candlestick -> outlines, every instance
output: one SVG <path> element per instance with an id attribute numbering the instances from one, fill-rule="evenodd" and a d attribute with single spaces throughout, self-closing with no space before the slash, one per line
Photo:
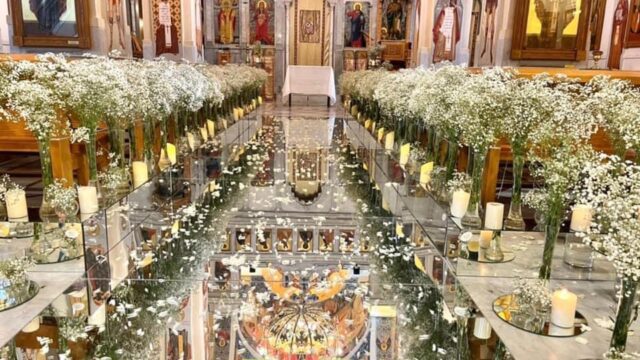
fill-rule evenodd
<path id="1" fill-rule="evenodd" d="M 573 328 L 575 324 L 575 315 L 577 304 L 577 296 L 566 289 L 562 289 L 554 292 L 552 298 L 551 323 L 559 327 L 566 328 Z"/>
<path id="2" fill-rule="evenodd" d="M 77 190 L 78 192 L 78 197 L 81 214 L 91 214 L 97 212 L 99 209 L 97 192 L 97 188 L 94 186 L 78 186 Z"/>
<path id="3" fill-rule="evenodd" d="M 135 189 L 142 185 L 148 181 L 148 171 L 146 163 L 142 161 L 132 161 L 133 177 L 133 185 Z"/>
<path id="4" fill-rule="evenodd" d="M 571 219 L 570 228 L 572 231 L 579 232 L 587 232 L 591 226 L 592 216 L 592 208 L 588 205 L 584 205 L 580 204 L 575 206 L 573 210 Z"/>
<path id="5" fill-rule="evenodd" d="M 482 230 L 480 233 L 480 247 L 484 249 L 490 248 L 489 247 L 490 243 L 493 237 L 493 231 L 487 230 Z"/>
<path id="6" fill-rule="evenodd" d="M 501 230 L 503 226 L 504 205 L 500 203 L 493 202 L 489 202 L 486 206 L 485 225 L 485 229 L 497 230 Z"/>
<path id="7" fill-rule="evenodd" d="M 452 198 L 451 206 L 450 211 L 451 209 L 451 214 L 455 217 L 462 218 L 466 212 L 469 203 L 470 197 L 470 193 L 463 190 L 458 190 L 453 193 Z"/>
<path id="8" fill-rule="evenodd" d="M 12 189 L 5 192 L 5 197 L 7 212 L 7 216 L 10 221 L 28 221 L 28 209 L 26 199 L 26 194 L 24 190 L 20 189 Z"/>
<path id="9" fill-rule="evenodd" d="M 210 138 L 213 138 L 215 135 L 215 125 L 214 121 L 210 120 L 207 120 L 207 127 L 208 133 Z"/>

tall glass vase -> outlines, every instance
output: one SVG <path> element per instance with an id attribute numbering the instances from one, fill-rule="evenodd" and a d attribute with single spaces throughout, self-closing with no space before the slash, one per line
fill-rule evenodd
<path id="1" fill-rule="evenodd" d="M 616 320 L 610 344 L 611 348 L 616 350 L 621 353 L 625 351 L 630 324 L 632 323 L 632 316 L 634 312 L 634 305 L 636 293 L 638 289 L 638 282 L 630 278 L 623 278 L 622 283 L 621 296 L 618 306 Z"/>
<path id="2" fill-rule="evenodd" d="M 472 180 L 471 191 L 469 203 L 467 210 L 461 221 L 462 221 L 462 225 L 471 228 L 480 228 L 482 225 L 482 221 L 480 217 L 480 207 L 482 179 L 485 165 L 486 155 L 486 150 L 474 150 L 473 157 Z"/>
<path id="3" fill-rule="evenodd" d="M 47 187 L 53 183 L 53 173 L 49 138 L 47 139 L 38 141 L 39 153 L 41 165 L 43 190 L 42 201 L 39 211 L 41 221 L 46 222 L 52 222 L 57 221 L 57 216 L 54 208 L 51 204 L 47 192 Z"/>
<path id="4" fill-rule="evenodd" d="M 555 246 L 560 229 L 562 220 L 561 210 L 557 209 L 552 209 L 545 217 L 545 243 L 543 253 L 543 262 L 539 272 L 539 279 L 549 280 L 551 273 L 551 268 Z"/>
<path id="5" fill-rule="evenodd" d="M 507 230 L 525 230 L 525 224 L 522 215 L 522 211 L 521 207 L 522 203 L 522 179 L 524 167 L 524 156 L 522 152 L 514 150 L 513 161 L 513 188 L 511 202 L 509 212 L 504 224 Z"/>
<path id="6" fill-rule="evenodd" d="M 89 128 L 89 140 L 86 146 L 89 168 L 89 177 L 90 181 L 96 181 L 97 179 L 97 129 L 95 128 Z"/>

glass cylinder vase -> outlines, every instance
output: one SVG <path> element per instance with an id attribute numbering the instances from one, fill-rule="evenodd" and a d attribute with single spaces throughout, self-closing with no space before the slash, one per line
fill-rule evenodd
<path id="1" fill-rule="evenodd" d="M 505 229 L 510 230 L 525 230 L 525 224 L 522 215 L 522 211 L 521 207 L 522 203 L 522 179 L 525 161 L 523 153 L 519 151 L 514 151 L 513 160 L 513 185 L 511 201 L 509 212 L 504 224 Z"/>
<path id="2" fill-rule="evenodd" d="M 57 221 L 57 216 L 54 208 L 51 204 L 47 193 L 47 189 L 53 182 L 53 173 L 49 138 L 44 140 L 38 140 L 40 163 L 41 161 L 42 181 L 43 188 L 42 201 L 39 211 L 41 221 L 46 222 L 53 222 Z"/>
<path id="3" fill-rule="evenodd" d="M 629 277 L 622 279 L 621 295 L 618 306 L 616 319 L 610 344 L 610 348 L 614 349 L 620 353 L 624 353 L 626 346 L 629 329 L 632 322 L 632 318 L 634 311 L 634 305 L 636 293 L 638 289 L 638 282 Z"/>
<path id="4" fill-rule="evenodd" d="M 545 243 L 543 253 L 542 265 L 539 272 L 539 278 L 546 280 L 550 279 L 551 268 L 555 246 L 560 229 L 562 219 L 559 211 L 552 211 L 545 217 L 546 221 L 545 226 Z"/>
<path id="5" fill-rule="evenodd" d="M 473 157 L 472 180 L 469 204 L 466 212 L 461 221 L 463 226 L 471 228 L 480 228 L 482 225 L 482 221 L 480 217 L 480 207 L 482 179 L 485 165 L 486 155 L 486 151 L 480 150 L 474 150 Z"/>

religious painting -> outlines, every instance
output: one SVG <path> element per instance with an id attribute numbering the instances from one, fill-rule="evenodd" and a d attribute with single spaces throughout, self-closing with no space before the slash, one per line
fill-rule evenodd
<path id="1" fill-rule="evenodd" d="M 460 39 L 460 32 L 462 21 L 462 16 L 463 12 L 461 0 L 437 0 L 435 7 L 435 13 L 433 32 L 434 45 L 433 56 L 433 63 L 438 63 L 444 61 L 455 62 L 456 54 L 456 46 Z"/>
<path id="2" fill-rule="evenodd" d="M 299 29 L 300 33 L 300 43 L 320 43 L 321 29 L 321 12 L 318 10 L 300 10 L 300 25 Z"/>
<path id="3" fill-rule="evenodd" d="M 197 55 L 197 61 L 204 61 L 204 38 L 203 27 L 204 19 L 203 4 L 203 0 L 195 0 L 195 30 L 196 34 L 195 35 L 195 39 Z"/>
<path id="4" fill-rule="evenodd" d="M 325 252 L 332 252 L 334 248 L 334 230 L 332 229 L 320 229 L 319 232 L 319 247 L 320 251 Z"/>
<path id="5" fill-rule="evenodd" d="M 351 1 L 347 1 L 345 4 L 346 13 L 345 26 L 345 47 L 366 48 L 369 40 L 369 21 L 370 19 L 369 4 L 365 2 Z"/>
<path id="6" fill-rule="evenodd" d="M 251 44 L 259 43 L 263 45 L 274 45 L 274 27 L 275 21 L 274 0 L 250 0 L 250 40 Z"/>
<path id="7" fill-rule="evenodd" d="M 557 60 L 575 61 L 586 59 L 586 45 L 588 33 L 590 2 L 577 0 L 517 0 L 514 18 L 512 53 L 512 59 Z"/>
<path id="8" fill-rule="evenodd" d="M 272 244 L 272 229 L 264 229 L 262 230 L 256 230 L 256 250 L 259 252 L 270 252 Z"/>
<path id="9" fill-rule="evenodd" d="M 215 43 L 223 45 L 239 44 L 239 23 L 240 19 L 239 12 L 239 0 L 215 0 L 214 5 L 214 21 Z"/>
<path id="10" fill-rule="evenodd" d="M 109 52 L 115 49 L 125 51 L 126 49 L 125 45 L 124 24 L 126 20 L 123 12 L 122 0 L 107 0 L 107 15 L 109 39 Z"/>
<path id="11" fill-rule="evenodd" d="M 251 247 L 251 230 L 249 229 L 242 228 L 240 229 L 236 229 L 235 233 L 236 237 L 236 250 L 241 251 L 239 250 L 243 250 L 247 247 Z"/>
<path id="12" fill-rule="evenodd" d="M 298 230 L 298 234 L 297 251 L 302 252 L 308 252 L 312 250 L 313 250 L 313 231 L 311 230 Z"/>
<path id="13" fill-rule="evenodd" d="M 169 336 L 167 347 L 167 353 L 166 360 L 184 360 L 191 359 L 190 349 L 190 345 L 188 342 L 188 335 L 187 330 L 183 329 L 175 332 L 172 328 L 168 330 Z"/>
<path id="14" fill-rule="evenodd" d="M 340 230 L 339 239 L 340 247 L 340 251 L 343 252 L 352 252 L 354 249 L 355 235 L 355 231 L 353 230 Z"/>
<path id="15" fill-rule="evenodd" d="M 590 49 L 591 51 L 600 49 L 602 32 L 603 28 L 605 11 L 606 9 L 606 0 L 593 0 L 592 2 L 591 13 L 589 22 L 590 36 Z"/>
<path id="16" fill-rule="evenodd" d="M 630 48 L 640 47 L 640 0 L 631 0 L 631 6 L 629 7 L 630 11 L 628 17 L 628 28 L 625 47 Z"/>
<path id="17" fill-rule="evenodd" d="M 152 0 L 152 8 L 154 16 L 154 31 L 155 37 L 156 57 L 165 54 L 179 54 L 179 48 L 181 36 L 181 9 L 179 0 Z"/>
<path id="18" fill-rule="evenodd" d="M 621 64 L 620 65 L 621 56 L 624 45 L 624 39 L 627 20 L 628 12 L 628 0 L 618 0 L 615 12 L 614 13 L 613 26 L 611 38 L 608 65 L 609 69 L 619 69 Z"/>
<path id="19" fill-rule="evenodd" d="M 366 70 L 368 66 L 368 52 L 366 51 L 356 51 L 356 66 L 357 70 Z"/>
<path id="20" fill-rule="evenodd" d="M 480 50 L 478 65 L 490 66 L 495 64 L 495 47 L 496 41 L 495 37 L 496 29 L 496 13 L 498 9 L 498 0 L 487 0 L 484 7 L 483 15 L 481 21 L 481 33 L 479 34 L 480 40 L 479 52 Z"/>
<path id="21" fill-rule="evenodd" d="M 406 37 L 406 2 L 403 0 L 383 0 L 383 13 L 382 18 L 381 39 L 383 40 L 404 40 Z"/>
<path id="22" fill-rule="evenodd" d="M 276 235 L 277 237 L 277 245 L 276 247 L 277 251 L 288 252 L 292 251 L 292 229 L 277 229 Z"/>
<path id="23" fill-rule="evenodd" d="M 352 50 L 345 50 L 344 53 L 343 67 L 343 71 L 347 72 L 356 70 L 355 65 L 355 52 Z"/>
<path id="24" fill-rule="evenodd" d="M 85 48 L 91 48 L 89 21 L 89 4 L 82 0 L 10 0 L 15 45 L 20 46 L 72 47 Z"/>

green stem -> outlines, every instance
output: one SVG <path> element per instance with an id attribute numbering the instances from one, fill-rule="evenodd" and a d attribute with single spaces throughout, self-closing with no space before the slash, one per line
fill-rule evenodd
<path id="1" fill-rule="evenodd" d="M 50 144 L 50 140 L 47 138 L 45 139 L 38 140 L 38 144 L 41 164 L 43 185 L 44 188 L 53 183 L 52 164 L 51 159 Z"/>
<path id="2" fill-rule="evenodd" d="M 546 219 L 545 234 L 545 244 L 543 254 L 543 263 L 538 274 L 540 279 L 549 280 L 551 273 L 551 267 L 553 258 L 553 254 L 558 234 L 560 230 L 562 218 L 561 217 L 561 211 L 551 211 L 549 215 Z"/>
<path id="3" fill-rule="evenodd" d="M 639 283 L 630 278 L 624 278 L 622 282 L 622 292 L 617 314 L 615 325 L 610 343 L 610 347 L 615 349 L 621 353 L 625 351 L 629 329 L 632 320 L 632 316 L 635 297 Z"/>
<path id="4" fill-rule="evenodd" d="M 89 166 L 89 174 L 90 180 L 95 181 L 97 180 L 97 152 L 96 154 L 97 148 L 97 129 L 94 127 L 89 127 L 89 140 L 87 145 L 86 143 L 86 148 Z"/>

